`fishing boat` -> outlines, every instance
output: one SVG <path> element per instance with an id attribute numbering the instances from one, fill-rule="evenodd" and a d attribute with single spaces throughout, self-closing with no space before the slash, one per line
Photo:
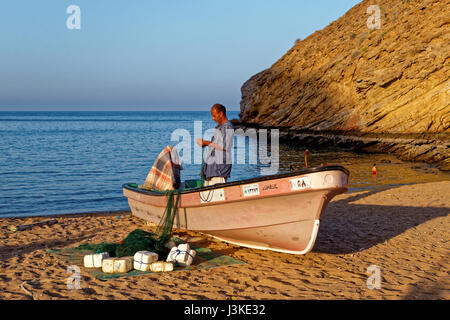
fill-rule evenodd
<path id="1" fill-rule="evenodd" d="M 231 182 L 204 187 L 186 184 L 184 188 L 179 190 L 178 207 L 172 227 L 200 232 L 233 244 L 256 249 L 269 250 L 293 254 L 306 254 L 313 248 L 319 228 L 321 216 L 332 198 L 348 190 L 349 170 L 339 165 L 328 165 L 284 173 Z M 132 215 L 154 223 L 159 223 L 164 215 L 167 203 L 166 193 L 139 188 L 137 184 L 128 183 L 123 185 L 123 193 L 128 200 Z"/>

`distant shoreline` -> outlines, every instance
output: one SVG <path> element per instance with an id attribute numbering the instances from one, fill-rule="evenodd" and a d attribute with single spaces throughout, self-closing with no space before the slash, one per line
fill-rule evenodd
<path id="1" fill-rule="evenodd" d="M 235 127 L 245 129 L 249 128 L 264 129 L 279 129 L 280 133 L 280 141 L 284 143 L 292 143 L 319 147 L 335 146 L 345 148 L 355 152 L 382 153 L 390 153 L 394 154 L 401 160 L 413 162 L 424 162 L 432 164 L 442 171 L 450 171 L 450 159 L 449 155 L 450 145 L 450 133 L 443 132 L 435 133 L 368 133 L 353 131 L 316 131 L 304 129 L 296 129 L 291 127 L 269 126 L 265 126 L 254 123 L 245 122 L 238 119 L 231 120 Z"/>

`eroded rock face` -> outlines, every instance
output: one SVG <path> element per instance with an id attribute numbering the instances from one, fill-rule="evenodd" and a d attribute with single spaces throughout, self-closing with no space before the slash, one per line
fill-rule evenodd
<path id="1" fill-rule="evenodd" d="M 397 135 L 398 143 L 393 142 L 370 145 L 371 151 L 381 152 L 393 149 L 405 159 L 434 162 L 448 163 L 450 139 L 450 56 L 450 0 L 379 0 L 376 4 L 381 8 L 381 29 L 370 30 L 366 24 L 370 14 L 366 13 L 373 1 L 363 1 L 351 9 L 341 18 L 302 41 L 298 41 L 286 54 L 269 68 L 253 76 L 242 87 L 240 120 L 250 124 L 285 127 L 314 135 L 332 131 L 349 137 L 380 134 L 381 143 L 385 134 Z M 425 133 L 427 137 L 424 143 L 412 146 L 410 142 L 405 144 L 404 135 L 420 135 Z"/>

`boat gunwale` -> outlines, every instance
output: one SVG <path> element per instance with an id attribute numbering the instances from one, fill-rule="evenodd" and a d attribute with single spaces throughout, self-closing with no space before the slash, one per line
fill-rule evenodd
<path id="1" fill-rule="evenodd" d="M 349 170 L 340 165 L 330 165 L 318 167 L 308 168 L 290 172 L 264 176 L 241 180 L 236 181 L 232 181 L 225 183 L 216 184 L 211 186 L 206 186 L 187 189 L 170 190 L 177 194 L 186 194 L 206 191 L 208 190 L 219 189 L 232 186 L 241 185 L 259 182 L 284 178 L 288 177 L 308 174 L 313 173 L 329 171 L 334 171 L 338 170 L 343 172 L 349 176 L 350 174 Z M 129 186 L 130 183 L 126 183 L 121 186 L 128 190 L 135 192 L 149 195 L 154 196 L 167 196 L 170 191 L 156 191 Z"/>

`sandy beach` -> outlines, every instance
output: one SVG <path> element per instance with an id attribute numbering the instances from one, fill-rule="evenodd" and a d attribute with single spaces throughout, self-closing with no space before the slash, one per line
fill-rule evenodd
<path id="1" fill-rule="evenodd" d="M 306 299 L 450 299 L 449 257 L 450 250 L 450 181 L 446 181 L 389 188 L 379 191 L 367 191 L 344 194 L 336 197 L 328 206 L 322 218 L 318 236 L 313 251 L 303 256 L 250 249 L 218 241 L 207 235 L 193 232 L 175 230 L 174 235 L 191 244 L 211 249 L 222 254 L 242 260 L 247 264 L 224 266 L 210 269 L 147 274 L 140 276 L 103 280 L 99 280 L 81 268 L 81 289 L 67 289 L 67 262 L 49 254 L 46 250 L 74 247 L 86 242 L 99 243 L 103 241 L 118 242 L 130 232 L 138 228 L 153 232 L 156 227 L 125 212 L 105 214 L 86 214 L 57 216 L 58 223 L 51 226 L 38 226 L 31 229 L 12 233 L 8 232 L 8 226 L 27 224 L 50 219 L 47 217 L 9 218 L 0 219 L 0 299 L 147 299 L 151 300 L 182 299 L 250 299 L 254 300 L 271 299 L 295 300 Z M 378 266 L 380 273 L 380 288 L 369 288 L 367 282 L 372 273 L 368 272 L 369 266 Z"/>

